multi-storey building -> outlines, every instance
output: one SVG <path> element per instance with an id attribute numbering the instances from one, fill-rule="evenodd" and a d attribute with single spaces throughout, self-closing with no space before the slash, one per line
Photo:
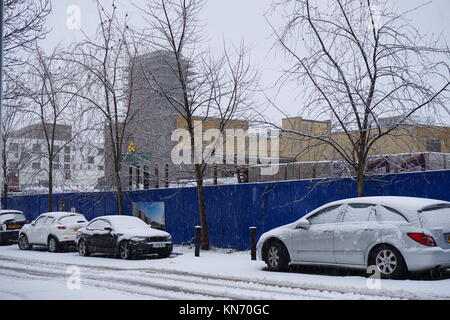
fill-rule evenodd
<path id="1" fill-rule="evenodd" d="M 104 152 L 102 144 L 94 145 L 85 145 L 77 141 L 73 140 L 72 129 L 71 125 L 56 124 L 54 132 L 54 145 L 55 155 L 52 162 L 53 172 L 53 184 L 55 188 L 65 187 L 69 190 L 83 189 L 86 186 L 96 186 L 98 178 L 104 175 Z M 49 133 L 54 131 L 52 129 L 53 124 L 46 124 L 46 131 L 43 128 L 41 123 L 26 126 L 12 133 L 7 143 L 6 150 L 9 171 L 18 179 L 20 190 L 25 191 L 37 187 L 48 187 L 48 177 L 49 161 L 48 142 L 52 137 L 46 137 L 45 132 Z"/>
<path id="2" fill-rule="evenodd" d="M 156 51 L 137 58 L 129 76 L 129 86 L 131 94 L 131 104 L 129 122 L 126 124 L 124 142 L 122 146 L 122 156 L 124 160 L 121 167 L 121 175 L 124 188 L 128 189 L 143 188 L 166 185 L 171 181 L 189 180 L 194 178 L 193 165 L 180 165 L 174 164 L 171 158 L 171 152 L 179 142 L 171 140 L 174 130 L 187 128 L 187 123 L 183 116 L 184 112 L 175 101 L 182 101 L 182 91 L 180 87 L 178 77 L 175 73 L 175 62 L 170 52 L 164 51 Z M 105 183 L 114 186 L 114 164 L 111 140 L 108 124 L 105 128 Z M 211 117 L 205 118 L 195 116 L 194 120 L 201 121 L 204 130 L 220 127 L 220 119 Z M 248 121 L 234 119 L 228 122 L 226 128 L 248 130 Z M 226 175 L 231 174 L 226 170 L 221 170 Z M 168 102 L 167 96 L 171 99 L 173 103 Z M 129 152 L 128 147 L 132 147 L 133 151 Z M 184 62 L 186 69 L 188 69 L 187 62 Z M 206 175 L 212 175 L 209 171 Z"/>

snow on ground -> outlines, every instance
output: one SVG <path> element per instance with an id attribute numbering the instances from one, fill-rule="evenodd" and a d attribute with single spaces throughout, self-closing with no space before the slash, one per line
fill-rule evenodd
<path id="1" fill-rule="evenodd" d="M 103 256 L 82 257 L 76 252 L 57 253 L 53 254 L 42 250 L 20 251 L 16 245 L 0 247 L 0 299 L 169 299 L 332 299 L 450 299 L 450 279 L 438 280 L 381 280 L 380 289 L 370 289 L 367 278 L 356 271 L 349 276 L 318 273 L 289 272 L 281 273 L 267 272 L 263 261 L 251 261 L 249 252 L 239 252 L 221 249 L 201 252 L 201 257 L 195 257 L 193 248 L 176 245 L 170 258 L 162 259 L 151 257 L 144 259 L 127 261 Z M 73 266 L 80 269 L 80 289 L 70 289 L 73 277 Z"/>

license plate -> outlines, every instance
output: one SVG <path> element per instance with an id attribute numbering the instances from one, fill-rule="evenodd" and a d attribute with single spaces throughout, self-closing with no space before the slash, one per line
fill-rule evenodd
<path id="1" fill-rule="evenodd" d="M 77 232 L 79 229 L 80 228 L 72 228 L 73 232 Z"/>
<path id="2" fill-rule="evenodd" d="M 164 243 L 154 243 L 153 242 L 152 247 L 157 248 L 162 248 L 166 246 L 166 244 Z"/>
<path id="3" fill-rule="evenodd" d="M 6 228 L 10 230 L 16 229 L 20 229 L 22 227 L 19 225 L 10 225 Z"/>
<path id="4" fill-rule="evenodd" d="M 445 236 L 447 237 L 447 243 L 450 243 L 450 235 Z"/>

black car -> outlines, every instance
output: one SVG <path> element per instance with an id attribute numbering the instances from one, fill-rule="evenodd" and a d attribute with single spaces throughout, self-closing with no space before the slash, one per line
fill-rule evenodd
<path id="1" fill-rule="evenodd" d="M 20 229 L 21 229 L 24 224 L 28 223 L 28 222 L 23 212 L 15 210 L 0 210 L 0 245 L 10 244 L 13 242 L 17 242 Z"/>
<path id="2" fill-rule="evenodd" d="M 103 216 L 93 220 L 85 227 L 78 230 L 76 237 L 77 247 L 80 255 L 85 256 L 96 253 L 110 254 L 123 259 L 128 259 L 137 258 L 143 255 L 150 254 L 156 254 L 163 258 L 170 256 L 173 248 L 170 234 L 164 231 L 158 230 L 152 228 L 142 220 L 133 216 Z"/>

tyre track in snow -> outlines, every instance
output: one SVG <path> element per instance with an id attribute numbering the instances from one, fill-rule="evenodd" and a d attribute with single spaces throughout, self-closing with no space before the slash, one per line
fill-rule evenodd
<path id="1" fill-rule="evenodd" d="M 13 270 L 7 269 L 9 270 L 0 270 L 0 275 L 2 275 L 18 279 L 27 280 L 53 280 L 57 278 L 63 279 L 63 276 L 57 275 L 52 275 L 36 272 L 24 273 L 21 271 Z M 139 295 L 149 299 L 167 299 L 167 296 L 160 296 L 152 294 L 152 295 L 134 290 L 122 288 L 112 285 L 105 285 L 99 286 L 95 281 L 89 280 L 87 281 L 83 281 L 83 285 L 94 288 L 99 289 L 111 289 L 114 291 L 128 294 Z M 23 300 L 28 298 L 24 295 L 22 295 L 8 291 L 1 291 L 4 293 L 14 295 L 18 297 Z M 91 298 L 88 299 L 91 300 Z"/>
<path id="2" fill-rule="evenodd" d="M 171 279 L 160 274 L 145 274 L 141 273 L 135 274 L 111 275 L 102 275 L 100 271 L 94 271 L 84 268 L 81 275 L 82 283 L 85 279 L 98 281 L 100 287 L 104 287 L 106 282 L 111 282 L 118 284 L 148 288 L 154 288 L 165 291 L 177 292 L 179 300 L 181 294 L 185 294 L 195 299 L 203 298 L 224 299 L 237 299 L 242 300 L 253 299 L 262 300 L 273 299 L 275 293 L 277 298 L 282 299 L 315 299 L 336 298 L 335 296 L 325 295 L 312 295 L 311 293 L 299 292 L 276 290 L 266 287 L 251 285 L 246 286 L 238 285 L 232 285 L 223 281 L 211 283 L 204 282 L 200 283 L 197 279 L 187 279 L 183 278 Z M 57 268 L 49 269 L 36 266 L 18 266 L 13 263 L 6 264 L 0 262 L 0 269 L 26 273 L 28 274 L 52 277 L 67 277 L 65 270 Z"/>
<path id="3" fill-rule="evenodd" d="M 103 277 L 95 276 L 87 276 L 83 274 L 81 282 L 83 286 L 105 289 L 111 289 L 115 291 L 127 293 L 127 294 L 138 295 L 151 299 L 213 299 L 214 297 L 193 293 L 189 293 L 181 291 L 176 288 L 170 290 L 169 286 L 150 286 L 146 283 L 132 281 L 112 279 L 107 276 Z M 68 278 L 68 274 L 64 271 L 51 270 L 51 271 L 39 268 L 21 267 L 0 265 L 0 275 L 10 276 L 21 279 L 33 280 L 40 279 L 52 280 L 59 279 L 65 280 Z M 149 288 L 156 291 L 149 292 Z"/>
<path id="4" fill-rule="evenodd" d="M 20 258 L 5 256 L 0 256 L 0 260 L 5 260 L 22 264 L 26 262 L 35 266 L 41 266 L 45 268 L 64 267 L 75 265 L 84 268 L 84 273 L 88 272 L 88 277 L 98 277 L 106 270 L 118 272 L 123 275 L 107 276 L 108 280 L 120 281 L 134 285 L 148 286 L 170 291 L 183 292 L 219 299 L 274 299 L 273 295 L 282 296 L 288 296 L 280 299 L 347 299 L 351 297 L 359 299 L 423 299 L 423 296 L 400 290 L 384 290 L 380 292 L 362 288 L 345 288 L 328 285 L 316 285 L 304 283 L 298 284 L 282 281 L 259 279 L 251 279 L 235 276 L 225 276 L 188 272 L 184 271 L 153 268 L 134 268 L 106 266 L 76 263 L 52 262 L 34 259 Z M 428 299 L 449 299 L 449 296 L 429 295 Z M 206 286 L 208 290 L 200 288 L 192 289 L 192 284 Z M 173 283 L 171 286 L 154 280 L 163 280 Z M 149 280 L 149 275 L 159 278 Z M 237 291 L 242 293 L 238 294 L 229 291 Z M 254 292 L 264 292 L 258 295 Z M 226 287 L 228 291 L 223 291 Z"/>

